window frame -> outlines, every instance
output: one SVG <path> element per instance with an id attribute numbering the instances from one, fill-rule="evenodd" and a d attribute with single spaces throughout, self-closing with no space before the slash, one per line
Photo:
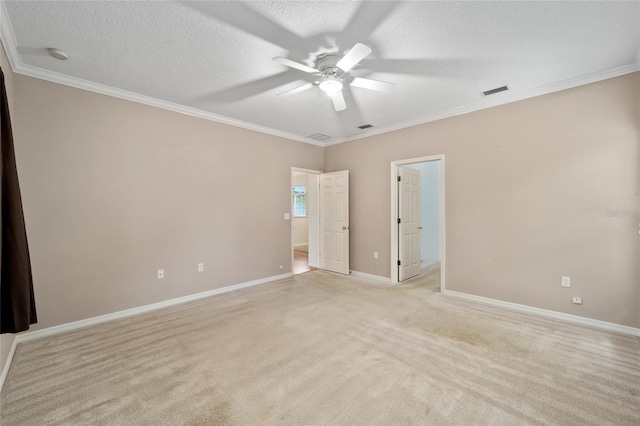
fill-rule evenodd
<path id="1" fill-rule="evenodd" d="M 295 184 L 292 188 L 292 217 L 297 218 L 308 218 L 308 207 L 307 188 L 307 184 Z M 296 197 L 303 197 L 304 201 L 304 215 L 300 215 L 296 213 Z M 304 192 L 302 193 L 296 193 L 296 187 L 302 187 Z"/>

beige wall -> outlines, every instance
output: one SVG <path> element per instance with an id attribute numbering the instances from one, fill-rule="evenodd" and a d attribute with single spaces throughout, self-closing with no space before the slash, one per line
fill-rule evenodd
<path id="1" fill-rule="evenodd" d="M 635 216 L 613 217 L 605 215 L 606 210 L 635 210 L 640 208 L 640 116 L 639 112 L 640 72 L 630 75 L 447 119 L 329 147 L 325 151 L 325 171 L 349 169 L 351 178 L 351 266 L 353 270 L 390 277 L 390 161 L 439 154 L 446 155 L 446 233 L 447 289 L 640 328 L 640 218 Z M 571 276 L 573 286 L 569 289 L 560 287 L 561 275 Z M 571 304 L 571 296 L 583 297 L 584 306 Z M 372 259 L 373 250 L 380 251 L 379 259 Z"/>
<path id="2" fill-rule="evenodd" d="M 283 214 L 290 211 L 290 175 L 292 166 L 323 169 L 322 148 L 217 123 L 15 74 L 15 120 L 16 148 L 33 269 L 35 295 L 40 322 L 36 328 L 44 328 L 222 287 L 290 272 L 290 222 L 284 220 Z M 158 280 L 156 271 L 162 267 L 166 278 Z M 204 272 L 197 273 L 198 262 L 204 262 Z"/>
<path id="3" fill-rule="evenodd" d="M 0 66 L 5 77 L 5 83 L 10 113 L 13 116 L 13 84 L 14 76 L 4 50 L 4 48 L 0 42 Z M 2 372 L 5 366 L 12 345 L 14 340 L 14 335 L 10 334 L 0 334 L 0 372 Z"/>

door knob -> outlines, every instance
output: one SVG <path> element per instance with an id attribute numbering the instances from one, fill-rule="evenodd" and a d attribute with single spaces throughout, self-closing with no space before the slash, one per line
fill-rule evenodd
<path id="1" fill-rule="evenodd" d="M 347 230 L 350 228 L 347 226 L 343 226 L 342 228 L 343 230 Z"/>
<path id="2" fill-rule="evenodd" d="M 418 230 L 422 230 L 423 228 L 423 226 L 418 226 Z"/>

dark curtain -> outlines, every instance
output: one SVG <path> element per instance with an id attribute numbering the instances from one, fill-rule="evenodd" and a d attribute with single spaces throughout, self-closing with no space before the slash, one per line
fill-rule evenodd
<path id="1" fill-rule="evenodd" d="M 4 76 L 0 67 L 1 93 L 1 180 L 1 230 L 2 234 L 0 250 L 1 254 L 0 311 L 0 333 L 15 333 L 29 329 L 30 325 L 37 322 L 31 267 L 19 185 L 16 165 L 13 140 Z"/>

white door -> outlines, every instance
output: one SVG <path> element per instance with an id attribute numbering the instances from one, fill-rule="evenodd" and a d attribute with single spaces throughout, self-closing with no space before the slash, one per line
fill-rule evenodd
<path id="1" fill-rule="evenodd" d="M 420 204 L 420 171 L 404 166 L 399 168 L 399 173 L 400 181 L 398 182 L 399 206 L 399 265 L 398 270 L 399 275 L 398 280 L 402 281 L 420 274 L 421 267 L 420 242 L 420 236 L 422 227 L 420 223 L 421 219 Z"/>
<path id="2" fill-rule="evenodd" d="M 321 259 L 320 268 L 327 270 L 344 274 L 349 274 L 349 175 L 348 171 L 320 174 L 320 222 L 320 255 Z"/>

